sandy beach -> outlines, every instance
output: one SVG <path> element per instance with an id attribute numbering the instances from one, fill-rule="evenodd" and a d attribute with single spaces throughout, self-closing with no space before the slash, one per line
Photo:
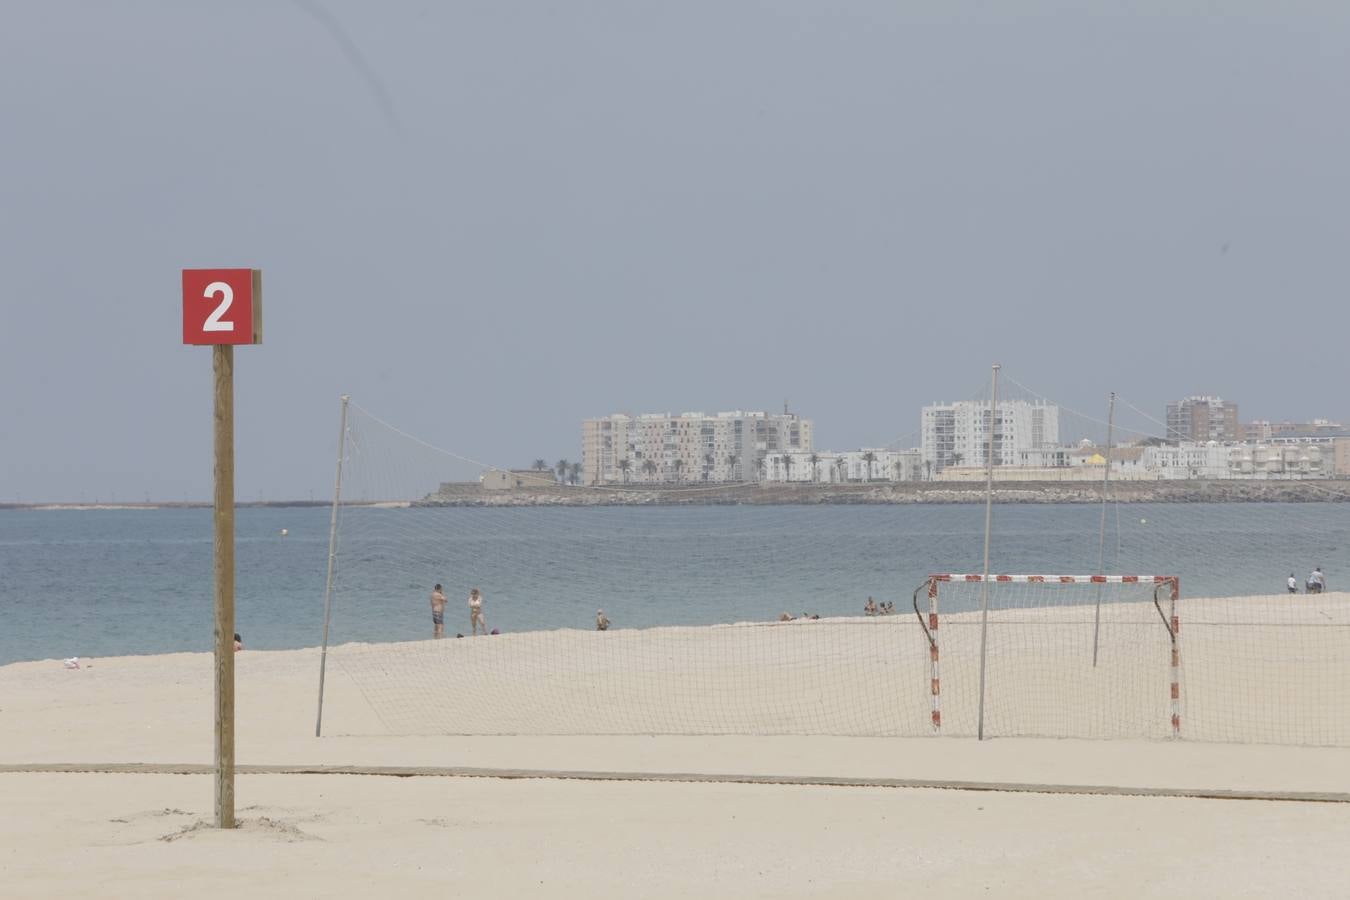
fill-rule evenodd
<path id="1" fill-rule="evenodd" d="M 433 772 L 474 769 L 512 777 L 241 774 L 238 779 L 239 830 L 213 831 L 210 775 L 98 772 L 120 764 L 202 765 L 211 763 L 211 659 L 206 653 L 82 660 L 78 670 L 54 660 L 0 666 L 0 893 L 7 897 L 44 897 L 91 891 L 120 896 L 365 896 L 378 891 L 458 896 L 893 897 L 901 884 L 934 896 L 1246 896 L 1343 894 L 1340 851 L 1350 837 L 1350 803 L 1131 796 L 1129 792 L 1279 792 L 1350 800 L 1350 749 L 1184 740 L 931 737 L 887 734 L 583 734 L 593 720 L 581 686 L 606 684 L 602 655 L 557 650 L 598 636 L 557 631 L 549 653 L 517 672 L 518 693 L 506 688 L 500 652 L 546 638 L 526 635 L 351 648 L 330 658 L 324 737 L 314 738 L 317 649 L 238 654 L 238 762 L 245 767 L 417 767 Z M 615 657 L 625 672 L 647 659 L 634 699 L 661 691 L 688 727 L 733 723 L 759 706 L 770 711 L 765 731 L 787 724 L 873 726 L 929 703 L 924 691 L 845 702 L 841 718 L 782 718 L 787 707 L 750 673 L 771 649 L 780 673 L 795 670 L 789 646 L 804 652 L 825 692 L 855 684 L 860 655 L 821 655 L 839 634 L 862 628 L 877 649 L 917 627 L 890 622 L 793 623 L 782 628 L 688 629 L 693 635 L 612 632 L 598 637 L 637 642 Z M 369 670 L 378 658 L 414 659 L 416 676 L 388 670 L 411 690 L 441 689 L 447 696 L 430 707 L 484 727 L 570 721 L 571 734 L 401 734 L 407 712 L 370 706 L 397 700 Z M 1195 636 L 1187 671 L 1197 683 L 1191 717 L 1220 671 L 1213 655 L 1246 645 L 1241 641 L 1210 649 Z M 504 686 L 494 697 L 480 680 L 454 681 L 425 658 L 467 660 L 471 649 Z M 717 656 L 734 671 L 690 677 L 652 651 L 701 664 Z M 956 783 L 1020 788 L 1002 791 L 883 786 Z M 1325 695 L 1281 697 L 1309 717 Z M 613 774 L 612 781 L 542 777 L 559 772 Z M 727 700 L 736 684 L 757 701 L 738 707 Z M 802 681 L 788 681 L 790 697 L 809 708 Z M 669 773 L 705 776 L 707 782 L 662 782 Z M 64 763 L 94 770 L 83 773 L 36 771 Z M 855 779 L 855 785 L 797 783 L 821 778 Z M 780 784 L 735 783 L 746 776 L 770 776 Z M 1326 610 L 1338 609 L 1345 595 L 1326 595 Z"/>

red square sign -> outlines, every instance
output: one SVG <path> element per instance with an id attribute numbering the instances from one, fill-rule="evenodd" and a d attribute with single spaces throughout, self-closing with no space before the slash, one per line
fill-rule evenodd
<path id="1" fill-rule="evenodd" d="M 183 343 L 193 345 L 262 343 L 261 291 L 261 271 L 254 269 L 183 269 L 182 274 L 183 298 Z"/>

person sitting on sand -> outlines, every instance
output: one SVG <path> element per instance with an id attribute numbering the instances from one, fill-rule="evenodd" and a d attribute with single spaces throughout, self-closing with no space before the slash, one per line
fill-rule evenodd
<path id="1" fill-rule="evenodd" d="M 883 604 L 881 610 L 881 615 L 889 615 L 894 613 L 894 601 L 890 601 Z"/>
<path id="2" fill-rule="evenodd" d="M 781 622 L 785 622 L 794 621 L 794 617 L 789 613 L 785 611 L 780 615 L 779 620 Z"/>
<path id="3" fill-rule="evenodd" d="M 607 631 L 611 622 L 605 615 L 603 609 L 598 609 L 596 616 L 596 631 Z"/>
<path id="4" fill-rule="evenodd" d="M 878 608 L 872 597 L 869 596 L 864 607 L 864 614 L 867 616 L 874 616 L 878 615 Z"/>
<path id="5" fill-rule="evenodd" d="M 473 587 L 470 592 L 468 603 L 471 620 L 471 635 L 477 635 L 480 626 L 484 635 L 488 634 L 483 613 L 483 598 L 479 588 Z"/>
<path id="6" fill-rule="evenodd" d="M 234 652 L 242 651 L 244 647 L 240 634 L 236 632 L 233 636 L 233 648 Z"/>

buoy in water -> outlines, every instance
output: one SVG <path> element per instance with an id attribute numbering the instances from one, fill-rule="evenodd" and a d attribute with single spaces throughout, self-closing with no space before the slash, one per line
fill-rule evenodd
<path id="1" fill-rule="evenodd" d="M 284 536 L 288 535 L 288 529 L 284 528 L 283 528 L 281 529 L 280 530 L 280 536 Z"/>

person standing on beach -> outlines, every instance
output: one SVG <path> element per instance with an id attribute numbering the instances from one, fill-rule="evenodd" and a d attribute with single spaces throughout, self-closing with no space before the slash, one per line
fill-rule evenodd
<path id="1" fill-rule="evenodd" d="M 477 629 L 481 627 L 484 635 L 488 633 L 483 612 L 483 598 L 479 588 L 473 587 L 470 592 L 468 600 L 471 622 L 471 635 L 477 635 Z"/>
<path id="2" fill-rule="evenodd" d="M 1311 593 L 1322 593 L 1325 589 L 1325 578 L 1320 567 L 1315 567 L 1308 580 L 1309 589 Z"/>
<path id="3" fill-rule="evenodd" d="M 442 590 L 442 585 L 438 583 L 434 587 L 430 597 L 434 638 L 442 638 L 444 633 L 444 615 L 447 599 Z"/>
<path id="4" fill-rule="evenodd" d="M 611 621 L 605 615 L 603 609 L 598 609 L 596 617 L 596 627 L 597 631 L 607 631 Z"/>
<path id="5" fill-rule="evenodd" d="M 1290 594 L 1298 594 L 1298 589 L 1297 580 L 1293 572 L 1291 573 L 1287 580 L 1287 589 Z"/>

